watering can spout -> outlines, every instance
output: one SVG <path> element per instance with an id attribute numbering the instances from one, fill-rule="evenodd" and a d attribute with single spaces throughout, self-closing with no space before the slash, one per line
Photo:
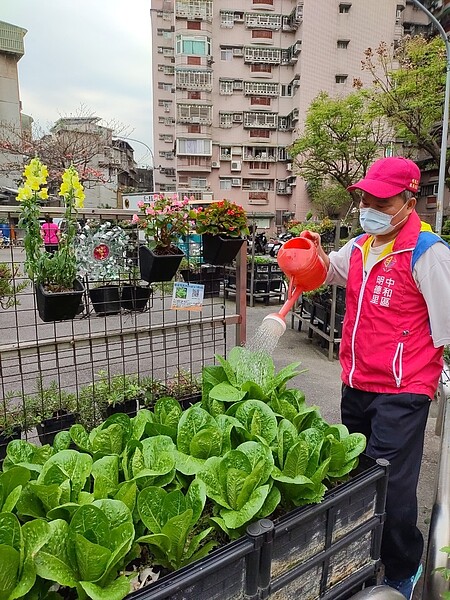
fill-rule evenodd
<path id="1" fill-rule="evenodd" d="M 287 315 L 293 307 L 303 291 L 311 291 L 322 285 L 326 278 L 327 273 L 327 269 L 323 261 L 318 254 L 315 244 L 307 237 L 308 232 L 303 232 L 302 236 L 286 241 L 280 249 L 277 255 L 278 264 L 289 280 L 287 299 L 279 312 L 265 318 L 276 318 L 284 322 Z"/>

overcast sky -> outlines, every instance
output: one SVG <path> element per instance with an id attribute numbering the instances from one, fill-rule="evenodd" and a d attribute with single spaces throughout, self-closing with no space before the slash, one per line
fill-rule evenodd
<path id="1" fill-rule="evenodd" d="M 105 121 L 120 123 L 125 127 L 124 135 L 137 139 L 152 147 L 151 114 L 151 53 L 150 0 L 0 0 L 0 20 L 25 28 L 28 32 L 25 37 L 25 54 L 18 63 L 20 92 L 24 114 L 29 114 L 43 128 L 47 128 L 61 116 L 77 115 L 82 105 Z M 152 165 L 152 159 L 144 145 L 129 141 L 135 150 L 135 158 L 140 164 Z"/>

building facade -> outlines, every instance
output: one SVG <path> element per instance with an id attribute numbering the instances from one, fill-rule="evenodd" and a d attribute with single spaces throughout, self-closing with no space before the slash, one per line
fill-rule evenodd
<path id="1" fill-rule="evenodd" d="M 304 183 L 295 173 L 287 149 L 301 132 L 307 109 L 316 95 L 323 90 L 335 96 L 350 93 L 354 77 L 370 85 L 368 72 L 361 71 L 361 61 L 368 46 L 374 48 L 382 41 L 392 44 L 404 33 L 404 28 L 427 23 L 425 17 L 406 0 L 302 0 L 152 0 L 154 140 L 155 158 L 160 167 L 155 173 L 155 190 L 161 192 L 182 191 L 198 200 L 229 198 L 242 204 L 256 219 L 260 226 L 280 227 L 288 216 L 303 218 L 310 208 Z"/>

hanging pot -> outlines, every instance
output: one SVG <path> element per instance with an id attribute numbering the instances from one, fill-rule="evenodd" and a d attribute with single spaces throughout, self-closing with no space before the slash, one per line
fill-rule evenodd
<path id="1" fill-rule="evenodd" d="M 203 234 L 202 238 L 203 246 L 203 256 L 204 262 L 214 265 L 223 265 L 230 264 L 235 258 L 245 240 L 239 237 L 232 237 L 220 234 L 221 235 Z"/>
<path id="2" fill-rule="evenodd" d="M 138 408 L 138 403 L 136 399 L 123 400 L 123 402 L 107 405 L 104 410 L 104 417 L 107 418 L 114 414 L 118 413 L 122 413 L 126 414 L 131 418 L 136 416 Z"/>
<path id="3" fill-rule="evenodd" d="M 183 257 L 185 256 L 183 252 L 177 248 L 171 247 L 174 251 L 169 254 L 159 254 L 150 249 L 146 246 L 139 246 L 139 257 L 140 273 L 141 277 L 144 281 L 151 282 L 170 281 L 174 276 L 177 271 Z"/>
<path id="4" fill-rule="evenodd" d="M 145 287 L 130 285 L 126 285 L 122 287 L 121 302 L 121 307 L 125 310 L 136 311 L 140 312 L 144 311 L 147 305 L 152 289 L 151 287 Z"/>
<path id="5" fill-rule="evenodd" d="M 220 295 L 220 288 L 223 277 L 222 269 L 214 267 L 202 267 L 200 272 L 195 272 L 188 269 L 183 269 L 180 271 L 184 281 L 187 283 L 204 284 L 204 298 L 208 298 Z"/>
<path id="6" fill-rule="evenodd" d="M 35 287 L 35 291 L 38 311 L 40 318 L 45 322 L 59 321 L 73 319 L 78 313 L 84 291 L 84 287 L 80 280 L 76 279 L 73 284 L 73 291 L 57 292 L 50 292 L 45 289 L 43 284 L 39 284 Z"/>
<path id="7" fill-rule="evenodd" d="M 120 289 L 118 285 L 105 285 L 99 287 L 90 289 L 89 293 L 94 310 L 98 315 L 111 315 L 120 313 L 121 308 L 120 295 Z"/>

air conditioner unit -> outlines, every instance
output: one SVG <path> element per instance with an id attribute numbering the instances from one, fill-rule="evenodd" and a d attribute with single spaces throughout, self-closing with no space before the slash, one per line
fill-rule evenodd
<path id="1" fill-rule="evenodd" d="M 240 113 L 234 113 L 232 119 L 235 123 L 239 122 L 239 123 L 243 121 L 243 115 Z"/>
<path id="2" fill-rule="evenodd" d="M 220 162 L 218 161 L 212 161 L 211 163 L 211 167 L 214 168 L 220 168 Z"/>
<path id="3" fill-rule="evenodd" d="M 234 47 L 232 51 L 233 55 L 234 56 L 243 56 L 243 48 L 241 47 L 236 47 L 235 49 Z"/>
<path id="4" fill-rule="evenodd" d="M 158 67 L 158 71 L 162 72 L 163 70 L 164 72 L 164 65 L 159 65 Z"/>
<path id="5" fill-rule="evenodd" d="M 240 187 L 241 185 L 241 179 L 239 178 L 233 178 L 231 183 L 232 187 Z"/>
<path id="6" fill-rule="evenodd" d="M 288 171 L 292 171 L 292 163 L 287 163 L 286 168 Z"/>
<path id="7" fill-rule="evenodd" d="M 242 90 L 243 88 L 243 81 L 239 80 L 237 80 L 233 82 L 233 89 L 238 90 Z"/>
<path id="8" fill-rule="evenodd" d="M 285 188 L 286 189 L 286 193 L 289 194 L 293 193 L 292 192 L 292 188 L 290 185 Z"/>
<path id="9" fill-rule="evenodd" d="M 241 171 L 241 161 L 231 161 L 231 171 Z"/>

